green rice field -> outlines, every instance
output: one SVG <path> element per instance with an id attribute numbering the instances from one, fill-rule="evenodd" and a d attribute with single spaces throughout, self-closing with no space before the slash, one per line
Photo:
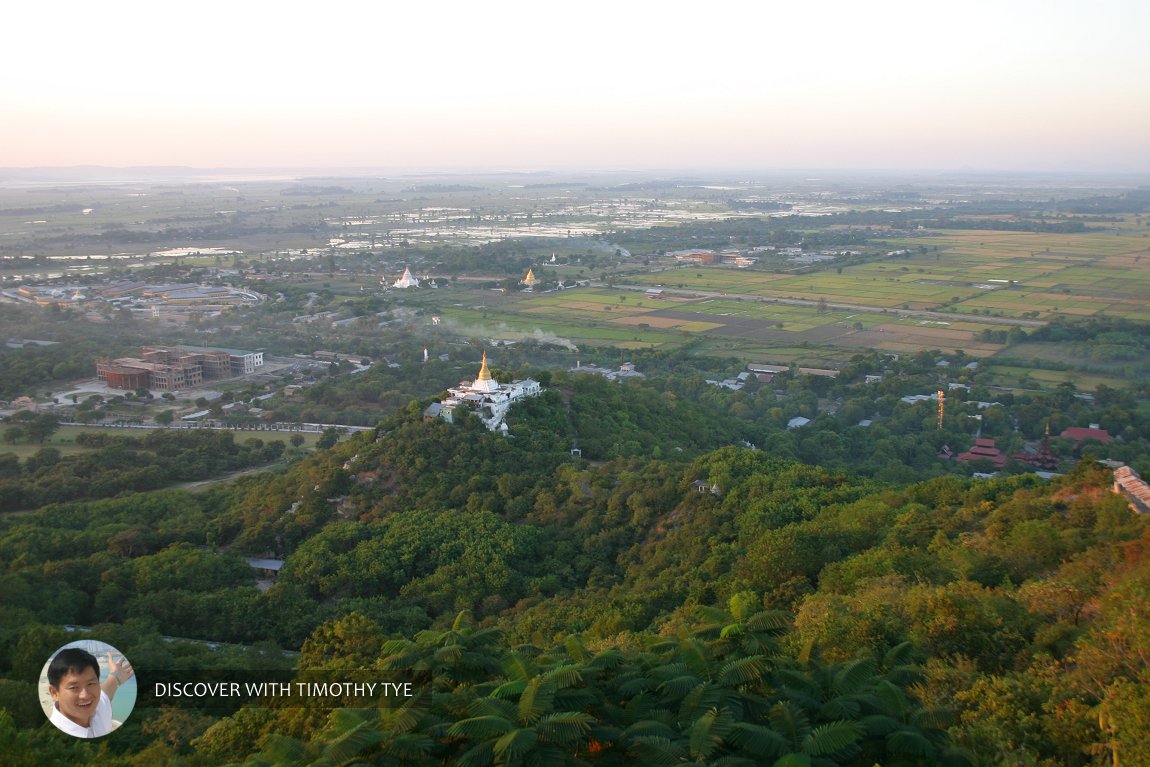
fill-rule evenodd
<path id="1" fill-rule="evenodd" d="M 908 354 L 926 349 L 961 350 L 973 357 L 994 357 L 1005 345 L 988 340 L 985 331 L 1007 332 L 1019 321 L 1027 331 L 1054 317 L 1108 316 L 1150 321 L 1150 241 L 1142 228 L 1126 227 L 1111 231 L 1065 234 L 962 230 L 898 239 L 887 256 L 855 265 L 800 274 L 694 265 L 627 275 L 627 286 L 587 287 L 548 293 L 510 295 L 484 301 L 498 306 L 489 313 L 455 307 L 439 310 L 454 320 L 485 329 L 492 337 L 538 330 L 566 338 L 577 344 L 608 344 L 631 348 L 673 346 L 701 340 L 705 351 L 786 362 L 843 359 L 866 348 Z M 653 286 L 664 291 L 658 299 L 649 299 L 642 291 Z"/>

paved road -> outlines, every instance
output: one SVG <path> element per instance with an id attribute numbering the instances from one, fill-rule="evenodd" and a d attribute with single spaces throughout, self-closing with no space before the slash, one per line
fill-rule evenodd
<path id="1" fill-rule="evenodd" d="M 306 432 L 319 433 L 333 427 L 343 432 L 348 433 L 371 430 L 377 427 L 336 424 L 308 423 L 292 424 L 285 423 L 232 425 L 216 422 L 175 423 L 163 425 L 153 423 L 101 422 L 88 423 L 61 421 L 61 425 L 82 427 L 88 429 L 153 429 L 186 430 L 206 429 L 256 433 L 261 432 L 296 433 Z"/>

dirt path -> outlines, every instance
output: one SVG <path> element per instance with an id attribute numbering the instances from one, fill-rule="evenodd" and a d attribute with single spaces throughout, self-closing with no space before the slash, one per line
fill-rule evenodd
<path id="1" fill-rule="evenodd" d="M 233 472 L 214 478 L 203 480 L 180 483 L 169 486 L 169 489 L 179 489 L 191 491 L 197 491 L 206 489 L 219 484 L 230 482 L 242 476 L 265 472 L 278 468 L 286 467 L 287 464 L 282 461 L 262 466 L 254 467 Z"/>

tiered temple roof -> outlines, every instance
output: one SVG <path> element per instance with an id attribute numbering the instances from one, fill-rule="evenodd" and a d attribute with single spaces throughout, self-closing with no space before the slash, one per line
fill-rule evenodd
<path id="1" fill-rule="evenodd" d="M 956 460 L 963 461 L 974 461 L 983 459 L 991 461 L 997 467 L 1001 467 L 1005 465 L 1007 458 L 996 446 L 994 439 L 980 437 L 975 439 L 975 444 L 967 451 L 959 454 Z"/>
<path id="2" fill-rule="evenodd" d="M 1062 460 L 1052 452 L 1049 442 L 1050 438 L 1049 424 L 1047 425 L 1044 437 L 1036 453 L 1022 453 L 1011 456 L 1027 464 L 1043 470 L 1051 471 L 1057 469 Z"/>

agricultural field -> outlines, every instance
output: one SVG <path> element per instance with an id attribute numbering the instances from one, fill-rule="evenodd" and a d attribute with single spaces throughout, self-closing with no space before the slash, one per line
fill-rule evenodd
<path id="1" fill-rule="evenodd" d="M 701 331 L 708 337 L 725 336 L 740 338 L 751 348 L 828 346 L 837 349 L 875 348 L 895 352 L 913 352 L 923 349 L 962 350 L 973 356 L 989 357 L 1004 349 L 1002 344 L 979 340 L 984 330 L 1003 331 L 1020 324 L 1028 331 L 1036 320 L 1106 316 L 1150 322 L 1150 229 L 1129 216 L 1112 229 L 1074 234 L 955 230 L 897 240 L 900 254 L 861 264 L 803 274 L 785 274 L 699 265 L 681 266 L 627 277 L 633 287 L 662 286 L 677 303 L 658 310 L 633 306 L 631 314 L 644 316 L 627 322 L 673 326 L 691 315 L 713 327 Z M 913 316 L 909 312 L 936 312 Z"/>
<path id="2" fill-rule="evenodd" d="M 679 345 L 703 339 L 705 346 L 742 356 L 783 360 L 802 359 L 813 363 L 818 355 L 845 358 L 868 347 L 897 352 L 913 352 L 927 347 L 950 351 L 961 349 L 973 356 L 988 356 L 1001 348 L 1001 344 L 979 341 L 976 336 L 985 329 L 1006 330 L 1010 327 L 989 322 L 948 321 L 899 316 L 898 312 L 858 311 L 781 303 L 769 299 L 701 298 L 669 293 L 654 301 L 631 289 L 595 287 L 532 295 L 499 296 L 498 307 L 466 308 L 458 305 L 439 309 L 449 326 L 465 326 L 495 338 L 542 333 L 561 337 L 578 344 L 607 344 L 630 348 Z"/>
<path id="3" fill-rule="evenodd" d="M 898 245 L 909 254 L 837 269 L 794 275 L 715 267 L 692 266 L 631 277 L 641 285 L 663 284 L 672 289 L 744 296 L 806 300 L 888 309 L 927 310 L 1008 317 L 1078 317 L 1102 314 L 1150 321 L 1150 230 L 1127 221 L 1128 226 L 1111 231 L 1068 234 L 986 231 L 947 231 L 936 235 L 900 239 Z"/>
<path id="4" fill-rule="evenodd" d="M 689 330 L 653 325 L 644 321 L 642 310 L 635 305 L 642 299 L 634 295 L 628 297 L 629 303 L 612 303 L 594 289 L 578 289 L 515 301 L 500 301 L 497 307 L 466 307 L 458 304 L 438 308 L 445 330 L 463 335 L 488 337 L 497 340 L 511 340 L 534 336 L 565 340 L 576 345 L 610 345 L 625 349 L 646 348 L 681 344 L 691 339 Z M 615 295 L 610 298 L 617 302 L 621 294 L 617 291 L 606 291 Z M 555 300 L 557 296 L 567 300 Z"/>
<path id="5" fill-rule="evenodd" d="M 1100 384 L 1113 388 L 1120 388 L 1128 382 L 1119 377 L 1088 373 L 1072 370 L 1051 370 L 993 364 L 984 368 L 984 379 L 989 378 L 990 383 L 995 386 L 1028 389 L 1050 389 L 1062 383 L 1072 382 L 1077 390 L 1085 392 L 1094 391 Z"/>
<path id="6" fill-rule="evenodd" d="M 1146 227 L 1129 225 L 1112 231 L 1069 234 L 970 231 L 948 232 L 936 236 L 904 240 L 913 250 L 905 265 L 908 269 L 930 269 L 996 286 L 994 290 L 983 290 L 954 302 L 950 309 L 1014 317 L 1026 315 L 1047 319 L 1057 316 L 1078 317 L 1104 315 L 1150 321 L 1150 241 Z M 920 245 L 928 249 L 926 255 L 916 250 Z"/>

